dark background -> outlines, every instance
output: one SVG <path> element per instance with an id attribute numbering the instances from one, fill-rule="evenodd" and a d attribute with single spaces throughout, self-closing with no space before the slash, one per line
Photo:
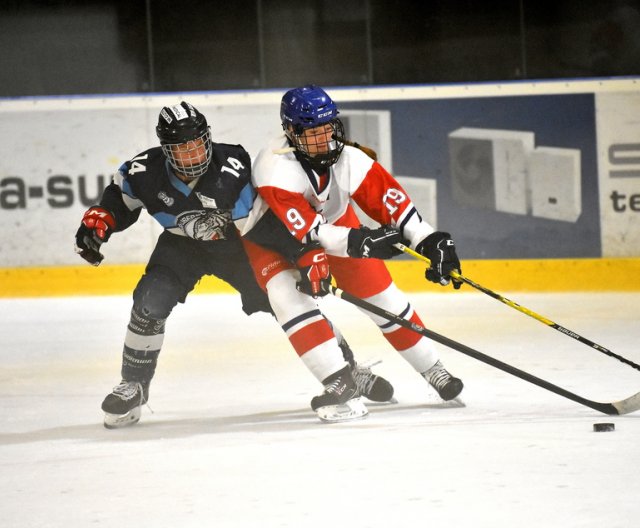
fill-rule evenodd
<path id="1" fill-rule="evenodd" d="M 55 95 L 200 91 L 228 89 L 286 88 L 310 82 L 326 86 L 389 85 L 622 76 L 640 74 L 640 0 L 496 0 L 489 2 L 474 0 L 232 0 L 220 1 L 174 0 L 2 0 L 0 10 L 0 97 Z"/>

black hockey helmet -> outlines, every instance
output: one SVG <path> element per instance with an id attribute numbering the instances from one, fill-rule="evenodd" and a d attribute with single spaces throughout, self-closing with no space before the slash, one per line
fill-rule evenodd
<path id="1" fill-rule="evenodd" d="M 205 117 L 194 107 L 190 103 L 183 101 L 180 104 L 162 108 L 156 128 L 156 133 L 164 152 L 173 168 L 189 178 L 196 178 L 205 173 L 211 161 L 212 153 L 212 144 L 210 130 Z M 206 159 L 202 160 L 201 150 L 204 145 L 206 153 Z M 193 162 L 191 164 L 189 156 L 184 153 L 192 153 Z M 179 149 L 180 155 L 175 155 Z"/>

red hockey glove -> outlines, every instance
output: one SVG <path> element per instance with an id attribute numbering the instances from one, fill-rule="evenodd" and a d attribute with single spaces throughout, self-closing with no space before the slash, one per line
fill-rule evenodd
<path id="1" fill-rule="evenodd" d="M 103 208 L 94 206 L 89 209 L 85 212 L 80 226 L 76 234 L 75 251 L 85 260 L 95 266 L 99 265 L 104 257 L 99 250 L 101 245 L 108 240 L 116 225 L 115 220 L 110 212 Z"/>
<path id="2" fill-rule="evenodd" d="M 307 244 L 301 249 L 296 262 L 296 266 L 300 272 L 301 278 L 296 284 L 297 290 L 315 298 L 324 296 L 329 292 L 329 288 L 331 284 L 331 276 L 327 257 L 325 252 L 319 243 Z"/>
<path id="3" fill-rule="evenodd" d="M 426 280 L 446 286 L 451 281 L 455 289 L 459 289 L 462 282 L 450 279 L 450 274 L 453 270 L 461 274 L 461 269 L 460 262 L 455 249 L 455 245 L 449 233 L 437 231 L 431 234 L 418 244 L 416 248 L 417 252 L 427 257 L 431 262 L 431 267 L 426 270 L 425 274 Z"/>

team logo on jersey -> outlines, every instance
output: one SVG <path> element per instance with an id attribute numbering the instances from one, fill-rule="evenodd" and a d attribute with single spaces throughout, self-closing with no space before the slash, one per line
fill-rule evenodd
<path id="1" fill-rule="evenodd" d="M 215 200 L 215 199 L 206 196 L 199 192 L 196 192 L 196 195 L 202 204 L 205 208 L 210 208 L 214 209 L 217 208 L 217 204 Z"/>
<path id="2" fill-rule="evenodd" d="M 175 201 L 172 197 L 168 196 L 164 191 L 160 191 L 157 196 L 165 205 L 169 206 L 169 207 L 173 205 Z"/>
<path id="3" fill-rule="evenodd" d="M 176 217 L 176 225 L 189 237 L 198 240 L 218 240 L 226 238 L 225 233 L 227 229 L 232 222 L 231 211 L 223 209 L 210 209 L 206 211 L 191 211 L 182 213 Z"/>

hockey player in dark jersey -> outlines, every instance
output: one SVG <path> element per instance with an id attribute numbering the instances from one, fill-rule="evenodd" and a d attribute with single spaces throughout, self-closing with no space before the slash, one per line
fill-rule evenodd
<path id="1" fill-rule="evenodd" d="M 240 292 L 244 312 L 249 315 L 256 312 L 272 312 L 267 296 L 257 283 L 234 221 L 247 217 L 255 196 L 251 183 L 251 159 L 243 146 L 214 143 L 205 117 L 188 102 L 162 109 L 156 130 L 161 146 L 148 149 L 123 164 L 104 191 L 99 203 L 86 211 L 76 235 L 76 253 L 96 267 L 103 259 L 100 249 L 113 233 L 123 231 L 136 222 L 143 207 L 164 227 L 145 270 L 133 293 L 133 304 L 122 355 L 121 381 L 103 401 L 102 409 L 105 413 L 104 427 L 115 428 L 135 424 L 141 417 L 141 406 L 149 399 L 149 386 L 154 375 L 164 336 L 165 322 L 178 302 L 183 302 L 203 275 L 214 275 L 228 283 Z M 361 373 L 368 376 L 369 386 L 386 384 L 392 393 L 391 384 L 369 372 Z M 351 352 L 343 339 L 343 352 L 347 355 Z"/>
<path id="2" fill-rule="evenodd" d="M 123 164 L 103 193 L 99 204 L 86 211 L 76 235 L 76 251 L 91 264 L 99 265 L 103 258 L 99 247 L 115 232 L 123 231 L 136 222 L 143 207 L 164 227 L 142 277 L 133 292 L 133 304 L 122 356 L 122 381 L 102 403 L 106 427 L 118 427 L 138 422 L 142 406 L 149 399 L 149 387 L 163 342 L 165 321 L 178 302 L 184 302 L 187 295 L 204 275 L 214 275 L 226 281 L 241 293 L 243 310 L 248 314 L 261 311 L 272 312 L 267 297 L 257 285 L 232 219 L 247 214 L 253 200 L 253 192 L 250 184 L 251 158 L 242 146 L 214 143 L 205 117 L 189 103 L 183 103 L 162 109 L 156 130 L 161 146 L 148 149 Z"/>

